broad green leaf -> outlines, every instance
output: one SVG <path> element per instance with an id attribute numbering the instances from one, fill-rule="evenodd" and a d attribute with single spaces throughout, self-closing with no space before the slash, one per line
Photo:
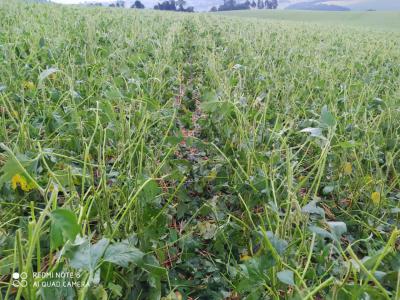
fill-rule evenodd
<path id="1" fill-rule="evenodd" d="M 337 299 L 344 300 L 350 300 L 371 299 L 385 299 L 383 298 L 382 297 L 382 292 L 380 291 L 375 287 L 371 286 L 361 285 L 348 284 L 343 286 L 343 288 L 339 290 Z"/>
<path id="2" fill-rule="evenodd" d="M 227 115 L 231 113 L 234 109 L 234 105 L 230 102 L 226 101 L 209 101 L 201 103 L 201 107 L 202 111 L 209 113 L 217 112 L 222 115 Z"/>
<path id="3" fill-rule="evenodd" d="M 14 263 L 14 256 L 12 255 L 10 255 L 0 259 L 0 276 L 2 276 L 10 274 L 12 272 Z"/>
<path id="4" fill-rule="evenodd" d="M 113 125 L 118 125 L 117 118 L 112 105 L 109 100 L 105 100 L 107 101 L 101 101 L 100 104 L 100 108 L 103 113 L 106 117 L 108 122 L 112 122 L 115 124 Z"/>
<path id="5" fill-rule="evenodd" d="M 106 249 L 109 244 L 109 240 L 104 238 L 92 245 L 86 238 L 82 238 L 78 237 L 71 246 L 66 251 L 65 256 L 69 258 L 70 265 L 74 268 L 87 270 L 93 273 L 97 266 L 103 256 Z"/>
<path id="6" fill-rule="evenodd" d="M 11 181 L 11 180 L 14 175 L 21 174 L 21 175 L 26 177 L 26 172 L 31 173 L 36 166 L 37 162 L 36 160 L 30 160 L 27 156 L 23 155 L 18 155 L 17 154 L 16 159 L 12 156 L 10 155 L 1 169 L 0 172 L 2 174 L 0 178 L 0 188 L 7 182 Z"/>
<path id="7" fill-rule="evenodd" d="M 118 265 L 124 267 L 128 267 L 129 263 L 133 263 L 138 264 L 142 261 L 144 255 L 145 254 L 138 249 L 130 245 L 126 240 L 122 242 L 110 245 L 105 252 L 104 257 L 104 261 L 110 262 Z"/>
<path id="8" fill-rule="evenodd" d="M 321 228 L 316 226 L 311 226 L 310 225 L 309 230 L 319 236 L 324 237 L 322 238 L 327 238 L 334 239 L 333 235 L 329 232 L 324 229 Z"/>
<path id="9" fill-rule="evenodd" d="M 323 106 L 321 113 L 320 122 L 328 127 L 332 127 L 334 126 L 336 122 L 335 118 L 330 111 L 329 112 L 327 105 Z"/>
<path id="10" fill-rule="evenodd" d="M 47 69 L 40 73 L 38 78 L 39 80 L 39 82 L 41 82 L 47 78 L 51 75 L 59 71 L 57 68 L 50 68 L 48 69 Z"/>
<path id="11" fill-rule="evenodd" d="M 385 285 L 390 286 L 393 288 L 396 288 L 396 283 L 397 285 L 398 280 L 400 280 L 400 275 L 398 271 L 388 271 L 390 272 L 386 273 L 382 279 L 382 281 Z"/>
<path id="12" fill-rule="evenodd" d="M 213 100 L 211 101 L 203 102 L 201 105 L 202 112 L 203 111 L 207 113 L 210 113 L 214 112 L 218 110 L 221 104 L 221 102 L 217 100 Z"/>
<path id="13" fill-rule="evenodd" d="M 305 128 L 300 131 L 300 132 L 305 133 L 310 133 L 310 136 L 322 138 L 324 138 L 324 136 L 322 134 L 322 129 L 320 128 Z"/>
<path id="14" fill-rule="evenodd" d="M 45 46 L 45 40 L 42 36 L 39 41 L 39 47 L 42 48 Z"/>
<path id="15" fill-rule="evenodd" d="M 398 207 L 397 208 L 393 208 L 389 211 L 391 212 L 389 213 L 396 214 L 400 213 L 400 208 Z"/>
<path id="16" fill-rule="evenodd" d="M 208 240 L 213 238 L 214 237 L 217 230 L 217 226 L 214 224 L 208 221 L 205 221 L 198 224 L 198 228 L 201 236 L 205 239 Z"/>
<path id="17" fill-rule="evenodd" d="M 167 275 L 167 270 L 163 267 L 161 267 L 158 261 L 155 256 L 151 255 L 147 255 L 143 258 L 143 262 L 139 265 L 148 272 L 152 274 L 161 278 L 168 276 Z"/>
<path id="18" fill-rule="evenodd" d="M 56 278 L 46 277 L 42 282 L 43 287 L 39 288 L 39 293 L 42 299 L 57 299 L 72 300 L 76 299 L 76 294 L 75 289 L 71 286 L 74 282 L 68 278 Z"/>
<path id="19" fill-rule="evenodd" d="M 148 279 L 148 281 L 150 288 L 149 292 L 148 297 L 149 300 L 160 300 L 161 296 L 161 282 L 160 277 L 159 277 L 155 275 L 149 274 Z"/>
<path id="20" fill-rule="evenodd" d="M 338 238 L 340 238 L 340 236 L 347 232 L 347 227 L 345 223 L 343 222 L 327 222 L 328 226 L 329 226 L 332 233 Z"/>
<path id="21" fill-rule="evenodd" d="M 63 245 L 64 240 L 63 237 L 62 227 L 57 223 L 52 221 L 50 231 L 50 235 L 51 249 L 53 250 Z"/>
<path id="22" fill-rule="evenodd" d="M 117 284 L 115 284 L 111 282 L 109 282 L 107 286 L 107 288 L 111 290 L 111 291 L 115 296 L 122 297 L 122 286 L 121 286 Z"/>
<path id="23" fill-rule="evenodd" d="M 374 274 L 375 278 L 379 280 L 380 281 L 382 281 L 387 274 L 386 272 L 379 271 L 375 271 Z"/>
<path id="24" fill-rule="evenodd" d="M 80 232 L 80 226 L 78 225 L 77 218 L 74 212 L 66 209 L 57 209 L 51 212 L 51 216 L 52 220 L 52 224 L 55 224 L 56 228 L 54 229 L 55 233 L 55 238 L 54 242 L 59 243 L 59 238 L 56 233 L 58 231 L 61 229 L 64 237 L 68 240 L 73 241 L 78 233 Z"/>
<path id="25" fill-rule="evenodd" d="M 75 290 L 71 284 L 79 279 L 66 277 L 62 278 L 58 278 L 55 276 L 49 276 L 43 279 L 43 284 L 39 290 L 39 294 L 41 297 L 41 299 L 60 299 L 71 300 L 76 299 L 76 294 Z M 52 270 L 52 274 L 60 274 L 67 271 L 63 268 L 65 264 L 59 263 L 56 268 Z"/>
<path id="26" fill-rule="evenodd" d="M 214 102 L 218 101 L 218 96 L 216 92 L 214 91 L 206 91 L 202 93 L 201 98 L 202 102 Z"/>
<path id="27" fill-rule="evenodd" d="M 100 285 L 91 289 L 91 292 L 94 297 L 94 299 L 99 300 L 107 300 L 108 298 L 107 292 L 106 291 L 102 285 Z"/>
<path id="28" fill-rule="evenodd" d="M 236 287 L 239 292 L 247 292 L 251 290 L 253 288 L 257 286 L 251 279 L 247 278 L 243 278 L 238 284 L 237 287 Z M 258 285 L 260 285 L 259 283 Z"/>
<path id="29" fill-rule="evenodd" d="M 277 276 L 279 280 L 283 283 L 290 285 L 295 285 L 294 279 L 294 275 L 293 271 L 289 270 L 284 270 L 282 271 L 277 273 Z"/>
<path id="30" fill-rule="evenodd" d="M 333 186 L 325 186 L 322 191 L 323 194 L 326 195 L 327 195 L 333 192 L 335 187 Z"/>
<path id="31" fill-rule="evenodd" d="M 319 216 L 324 217 L 325 215 L 325 211 L 321 207 L 317 207 L 317 201 L 315 200 L 313 200 L 302 208 L 302 212 L 304 213 L 313 214 L 321 215 Z"/>
<path id="32" fill-rule="evenodd" d="M 238 291 L 244 292 L 251 291 L 256 286 L 260 286 L 266 281 L 265 272 L 272 267 L 277 263 L 271 255 L 262 255 L 258 257 L 253 257 L 243 263 L 239 266 L 243 269 L 242 270 L 244 277 L 239 283 L 238 287 Z"/>
<path id="33" fill-rule="evenodd" d="M 283 240 L 279 238 L 270 231 L 268 231 L 267 234 L 267 236 L 270 241 L 272 245 L 275 249 L 279 255 L 283 254 L 283 253 L 286 249 L 288 245 L 287 241 Z"/>

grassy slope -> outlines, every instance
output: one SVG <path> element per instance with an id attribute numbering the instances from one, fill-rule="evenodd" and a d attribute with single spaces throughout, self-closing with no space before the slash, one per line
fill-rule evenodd
<path id="1" fill-rule="evenodd" d="M 330 26 L 335 25 L 342 25 L 356 27 L 360 27 L 398 32 L 400 29 L 400 12 L 397 11 L 393 12 L 330 12 L 306 11 L 295 11 L 283 10 L 273 11 L 263 10 L 261 11 L 257 10 L 251 11 L 243 11 L 223 12 L 222 14 L 226 15 L 264 19 L 285 21 L 308 22 L 322 24 L 326 24 Z"/>
<path id="2" fill-rule="evenodd" d="M 0 146 L 0 289 L 3 299 L 77 299 L 133 299 L 158 299 L 176 290 L 187 299 L 265 299 L 356 299 L 366 292 L 373 299 L 399 298 L 397 235 L 400 192 L 400 118 L 398 106 L 400 99 L 400 35 L 332 26 L 321 29 L 311 24 L 235 18 L 206 14 L 180 14 L 116 9 L 67 7 L 0 1 Z M 37 288 L 31 271 L 61 270 L 82 271 L 81 281 L 89 285 L 83 288 Z M 28 273 L 28 288 L 15 288 L 8 284 L 13 270 Z M 79 232 L 83 239 L 71 242 Z"/>

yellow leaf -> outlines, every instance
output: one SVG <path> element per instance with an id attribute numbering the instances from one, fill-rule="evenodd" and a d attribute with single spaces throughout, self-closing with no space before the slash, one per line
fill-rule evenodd
<path id="1" fill-rule="evenodd" d="M 182 294 L 180 292 L 176 291 L 175 293 L 176 297 L 177 300 L 182 300 L 183 298 Z"/>
<path id="2" fill-rule="evenodd" d="M 346 162 L 343 167 L 343 170 L 346 175 L 348 175 L 352 174 L 353 167 L 352 169 L 352 164 L 348 162 Z"/>
<path id="3" fill-rule="evenodd" d="M 34 83 L 30 81 L 27 81 L 23 82 L 23 87 L 28 90 L 33 90 L 35 87 Z"/>
<path id="4" fill-rule="evenodd" d="M 381 196 L 379 192 L 373 192 L 371 195 L 372 202 L 376 205 L 379 205 L 381 200 Z"/>
<path id="5" fill-rule="evenodd" d="M 248 255 L 244 254 L 246 255 L 241 255 L 240 258 L 241 261 L 246 261 L 251 259 L 252 257 Z"/>
<path id="6" fill-rule="evenodd" d="M 34 184 L 32 183 L 28 183 L 27 179 L 23 176 L 19 174 L 15 174 L 11 179 L 11 186 L 13 190 L 17 190 L 15 189 L 19 186 L 23 192 L 28 192 L 33 189 L 34 189 Z"/>
<path id="7" fill-rule="evenodd" d="M 368 175 L 364 177 L 364 182 L 367 186 L 368 185 L 374 182 L 373 178 L 370 176 Z"/>
<path id="8" fill-rule="evenodd" d="M 18 183 L 20 179 L 20 175 L 18 174 L 14 175 L 11 179 L 11 185 L 13 190 L 15 190 L 17 187 Z"/>
<path id="9" fill-rule="evenodd" d="M 209 174 L 208 176 L 208 180 L 210 181 L 214 180 L 217 176 L 217 172 L 214 168 Z"/>

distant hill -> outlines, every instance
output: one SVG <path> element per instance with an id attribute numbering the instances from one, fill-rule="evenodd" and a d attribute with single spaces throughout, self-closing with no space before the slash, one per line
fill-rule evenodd
<path id="1" fill-rule="evenodd" d="M 341 10 L 336 6 L 348 8 L 352 10 L 386 10 L 391 11 L 396 10 L 400 10 L 400 0 L 317 0 L 280 0 L 279 3 L 281 8 L 299 9 L 308 10 Z M 325 7 L 326 4 L 332 7 Z M 301 7 L 296 5 L 301 5 L 302 9 Z M 314 5 L 319 4 L 321 5 Z"/>
<path id="2" fill-rule="evenodd" d="M 279 8 L 285 8 L 307 10 L 337 11 L 352 10 L 366 10 L 370 9 L 377 10 L 400 10 L 400 0 L 322 0 L 318 1 L 314 0 L 278 0 L 279 4 Z M 194 6 L 197 11 L 208 11 L 213 6 L 218 6 L 223 4 L 223 0 L 186 0 L 188 6 Z M 151 8 L 159 1 L 155 0 L 142 0 L 147 8 Z M 301 4 L 303 8 L 296 7 L 296 5 Z M 244 2 L 244 0 L 238 0 L 238 2 Z"/>
<path id="3" fill-rule="evenodd" d="M 290 5 L 286 7 L 286 9 L 297 10 L 309 10 L 328 11 L 348 11 L 351 9 L 350 8 L 343 6 L 331 4 L 327 4 L 323 3 L 325 1 L 314 1 L 312 2 L 304 2 L 293 4 Z"/>
<path id="4" fill-rule="evenodd" d="M 366 0 L 362 1 L 359 1 L 353 4 L 349 5 L 349 7 L 353 10 L 367 10 L 371 9 L 376 10 L 400 10 L 400 0 L 378 0 L 380 1 L 374 0 Z"/>

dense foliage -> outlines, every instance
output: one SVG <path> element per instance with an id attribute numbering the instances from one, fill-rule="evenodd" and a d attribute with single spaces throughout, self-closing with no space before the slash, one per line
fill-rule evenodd
<path id="1" fill-rule="evenodd" d="M 0 294 L 3 299 L 179 299 L 400 299 L 399 267 L 400 132 L 400 35 L 361 29 L 237 18 L 206 14 L 180 14 L 164 12 L 20 3 L 16 1 L 0 1 Z M 56 287 L 67 279 L 36 277 L 37 272 L 62 272 L 79 272 L 78 285 Z M 25 275 L 26 287 L 12 284 L 14 271 Z"/>
<path id="2" fill-rule="evenodd" d="M 176 0 L 178 1 L 172 0 L 168 0 L 157 4 L 154 7 L 155 10 L 177 11 L 182 12 L 194 12 L 194 7 L 192 6 L 185 8 L 186 4 L 186 1 L 182 0 Z"/>
<path id="3" fill-rule="evenodd" d="M 224 11 L 243 10 L 247 10 L 251 8 L 256 9 L 254 8 L 261 9 L 277 9 L 278 7 L 278 1 L 276 0 L 259 0 L 256 2 L 255 0 L 251 1 L 248 0 L 244 2 L 238 2 L 235 0 L 224 0 L 224 3 L 217 8 L 215 6 L 211 8 L 212 13 L 213 12 L 218 11 Z"/>
<path id="4" fill-rule="evenodd" d="M 131 8 L 144 9 L 145 7 L 146 6 L 142 3 L 140 3 L 142 2 L 137 0 L 133 3 L 135 4 L 132 4 Z"/>

